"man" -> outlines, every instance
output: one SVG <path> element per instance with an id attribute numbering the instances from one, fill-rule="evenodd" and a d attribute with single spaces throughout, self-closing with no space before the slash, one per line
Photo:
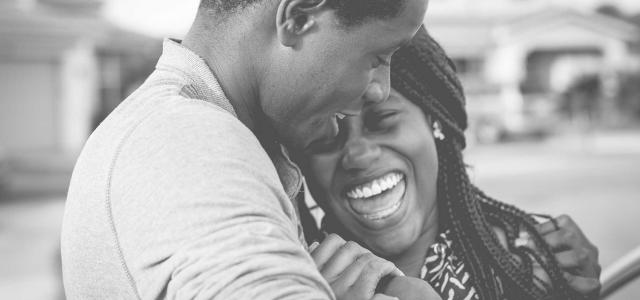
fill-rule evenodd
<path id="1" fill-rule="evenodd" d="M 357 113 L 365 103 L 383 101 L 389 92 L 389 60 L 394 51 L 411 39 L 423 21 L 427 0 L 203 0 L 196 18 L 183 43 L 167 40 L 156 70 L 145 83 L 116 109 L 91 136 L 78 160 L 70 185 L 62 232 L 62 253 L 65 290 L 69 299 L 115 298 L 120 299 L 190 298 L 205 299 L 332 299 L 333 293 L 314 265 L 303 243 L 295 202 L 302 182 L 299 170 L 288 158 L 284 147 L 301 148 L 337 135 L 337 118 Z"/>

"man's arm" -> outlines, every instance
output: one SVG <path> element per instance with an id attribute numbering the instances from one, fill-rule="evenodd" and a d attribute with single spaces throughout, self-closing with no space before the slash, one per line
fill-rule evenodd
<path id="1" fill-rule="evenodd" d="M 336 234 L 331 234 L 320 243 L 313 243 L 310 248 L 312 256 L 323 277 L 328 281 L 338 300 L 346 299 L 351 300 L 363 299 L 370 300 L 387 300 L 391 299 L 402 300 L 441 300 L 440 296 L 427 282 L 421 279 L 406 276 L 392 263 L 375 255 L 357 243 L 352 241 L 347 242 Z"/>
<path id="2" fill-rule="evenodd" d="M 113 169 L 110 192 L 112 215 L 126 267 L 142 298 L 249 299 L 333 299 L 332 291 L 313 265 L 313 261 L 298 240 L 293 208 L 278 179 L 275 169 L 255 138 L 246 127 L 230 115 L 203 103 L 194 102 L 190 107 L 161 116 L 153 116 L 140 125 L 123 145 Z"/>

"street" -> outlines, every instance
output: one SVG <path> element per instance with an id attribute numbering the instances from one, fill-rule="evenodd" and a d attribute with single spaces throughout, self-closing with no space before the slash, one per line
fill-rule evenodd
<path id="1" fill-rule="evenodd" d="M 567 214 L 573 217 L 593 243 L 599 247 L 601 263 L 604 268 L 628 251 L 640 245 L 639 223 L 640 206 L 640 134 L 616 136 L 600 136 L 586 140 L 578 138 L 567 139 L 557 138 L 545 143 L 518 143 L 472 147 L 466 154 L 466 160 L 472 166 L 470 172 L 475 183 L 488 194 L 498 199 L 515 204 L 528 211 L 554 215 Z M 0 200 L 0 293 L 3 299 L 21 299 L 25 300 L 60 299 L 60 282 L 58 262 L 59 232 L 63 210 L 63 195 L 56 196 Z M 620 300 L 638 299 L 640 292 L 640 282 L 636 282 L 609 299 Z"/>

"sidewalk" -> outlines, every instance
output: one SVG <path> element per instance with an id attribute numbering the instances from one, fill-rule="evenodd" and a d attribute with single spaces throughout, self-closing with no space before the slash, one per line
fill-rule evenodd
<path id="1" fill-rule="evenodd" d="M 52 300 L 61 299 L 62 287 L 60 274 L 59 245 L 60 228 L 64 206 L 64 199 L 59 197 L 24 199 L 20 201 L 0 202 L 0 254 L 0 293 L 2 299 L 39 300 Z"/>

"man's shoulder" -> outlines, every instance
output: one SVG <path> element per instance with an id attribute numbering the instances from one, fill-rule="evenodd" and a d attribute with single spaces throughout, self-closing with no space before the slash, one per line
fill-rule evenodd
<path id="1" fill-rule="evenodd" d="M 217 127 L 222 126 L 222 128 L 233 127 L 243 133 L 247 133 L 252 134 L 237 117 L 227 110 L 215 104 L 199 99 L 186 97 L 181 95 L 174 95 L 158 99 L 157 108 L 144 122 L 169 123 L 175 126 L 187 126 L 193 129 L 208 127 L 214 125 Z"/>
<path id="2" fill-rule="evenodd" d="M 172 160 L 181 156 L 206 156 L 210 159 L 218 160 L 237 156 L 245 160 L 265 160 L 266 154 L 254 134 L 230 112 L 214 104 L 202 100 L 189 98 L 172 93 L 152 95 L 135 94 L 127 99 L 99 126 L 86 143 L 76 166 L 77 171 L 88 169 L 93 172 L 99 165 L 103 171 L 113 169 L 114 165 L 133 164 L 137 161 L 149 161 L 144 157 L 154 157 L 158 163 Z"/>
<path id="3" fill-rule="evenodd" d="M 221 107 L 206 101 L 177 95 L 173 95 L 154 99 L 154 107 L 143 113 L 135 112 L 129 117 L 134 119 L 122 133 L 120 152 L 134 152 L 139 151 L 146 152 L 150 149 L 158 148 L 167 151 L 183 152 L 185 154 L 198 155 L 202 154 L 231 156 L 260 153 L 264 151 L 254 134 L 232 113 Z"/>
<path id="4" fill-rule="evenodd" d="M 165 138 L 170 138 L 175 142 L 184 141 L 203 142 L 214 141 L 218 144 L 235 143 L 257 143 L 257 139 L 250 129 L 245 126 L 241 121 L 230 112 L 219 106 L 203 100 L 188 98 L 181 96 L 174 96 L 156 112 L 141 123 L 138 130 L 144 132 L 144 134 L 155 134 L 160 137 Z"/>

